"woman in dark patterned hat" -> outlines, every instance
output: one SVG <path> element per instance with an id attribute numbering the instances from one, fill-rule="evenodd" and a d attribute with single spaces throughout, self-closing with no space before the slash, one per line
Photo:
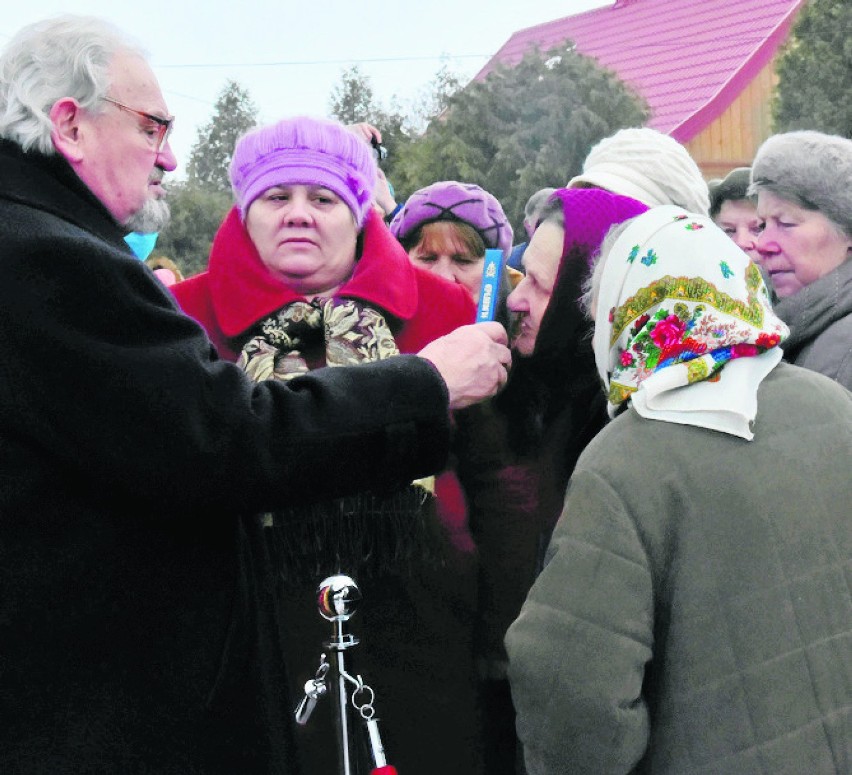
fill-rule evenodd
<path id="1" fill-rule="evenodd" d="M 757 240 L 762 229 L 762 223 L 757 213 L 755 198 L 748 195 L 751 171 L 749 167 L 737 167 L 724 178 L 708 182 L 710 194 L 710 217 L 752 260 L 757 261 L 759 257 L 756 247 Z"/>
<path id="2" fill-rule="evenodd" d="M 512 247 L 513 231 L 499 201 L 492 195 L 477 185 L 452 181 L 439 181 L 413 193 L 390 223 L 390 229 L 399 240 L 415 264 L 465 288 L 477 302 L 481 287 L 486 249 L 499 249 L 507 259 Z M 505 298 L 522 276 L 517 270 L 505 267 L 500 285 L 500 305 L 497 312 L 497 319 L 506 324 Z"/>

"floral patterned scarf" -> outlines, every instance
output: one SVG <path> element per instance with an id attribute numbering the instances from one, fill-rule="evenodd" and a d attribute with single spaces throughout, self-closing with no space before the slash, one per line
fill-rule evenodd
<path id="1" fill-rule="evenodd" d="M 374 309 L 355 299 L 317 298 L 310 302 L 293 302 L 259 323 L 260 333 L 249 340 L 243 347 L 237 364 L 255 381 L 274 379 L 286 381 L 309 371 L 301 351 L 319 331 L 324 333 L 326 365 L 331 367 L 353 365 L 397 356 L 399 352 L 390 329 L 382 315 Z"/>
<path id="2" fill-rule="evenodd" d="M 757 267 L 710 219 L 689 213 L 676 206 L 660 206 L 632 220 L 604 258 L 598 290 L 594 348 L 599 373 L 607 388 L 611 417 L 629 400 L 638 413 L 646 418 L 710 428 L 749 440 L 754 437 L 750 426 L 757 413 L 757 390 L 760 383 L 782 358 L 778 345 L 790 334 L 786 326 L 772 311 L 767 290 Z"/>

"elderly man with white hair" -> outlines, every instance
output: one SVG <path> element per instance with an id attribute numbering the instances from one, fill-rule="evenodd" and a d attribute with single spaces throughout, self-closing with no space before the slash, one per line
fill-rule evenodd
<path id="1" fill-rule="evenodd" d="M 505 379 L 510 358 L 504 330 L 497 324 L 463 327 L 414 354 L 363 366 L 321 369 L 288 382 L 252 383 L 236 365 L 220 360 L 201 328 L 184 315 L 148 268 L 133 257 L 123 237 L 142 220 L 164 220 L 162 177 L 178 164 L 168 141 L 173 121 L 154 73 L 137 45 L 99 19 L 65 16 L 27 27 L 10 41 L 0 57 L 0 617 L 0 767 L 3 773 L 296 773 L 291 741 L 292 708 L 275 615 L 277 582 L 262 519 L 250 517 L 278 507 L 375 488 L 379 492 L 443 468 L 448 452 L 451 410 L 492 394 Z"/>

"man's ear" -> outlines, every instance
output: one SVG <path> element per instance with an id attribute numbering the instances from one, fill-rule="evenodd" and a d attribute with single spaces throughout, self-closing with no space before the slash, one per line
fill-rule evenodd
<path id="1" fill-rule="evenodd" d="M 82 160 L 81 133 L 80 125 L 82 117 L 82 109 L 76 99 L 65 97 L 55 102 L 50 111 L 49 115 L 52 125 L 51 138 L 55 148 L 69 163 L 73 164 Z"/>

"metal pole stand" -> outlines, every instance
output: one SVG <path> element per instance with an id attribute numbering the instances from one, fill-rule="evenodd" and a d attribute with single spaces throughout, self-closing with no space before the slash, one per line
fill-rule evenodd
<path id="1" fill-rule="evenodd" d="M 387 764 L 374 710 L 375 694 L 359 675 L 355 678 L 346 671 L 345 652 L 359 642 L 355 636 L 346 632 L 345 625 L 355 612 L 362 598 L 358 586 L 350 576 L 337 575 L 325 579 L 319 586 L 317 592 L 317 601 L 320 614 L 333 624 L 332 638 L 323 645 L 335 652 L 334 667 L 336 673 L 337 701 L 337 721 L 339 741 L 340 775 L 357 775 L 357 761 L 353 741 L 353 733 L 350 717 L 349 702 L 358 711 L 366 726 L 368 741 L 375 767 L 371 771 L 371 775 L 397 775 L 396 768 Z M 326 675 L 332 667 L 323 653 L 315 677 L 305 683 L 305 695 L 295 711 L 296 723 L 306 724 L 318 700 L 327 693 Z M 354 688 L 350 697 L 347 684 L 351 684 Z M 364 699 L 359 705 L 359 698 Z"/>

